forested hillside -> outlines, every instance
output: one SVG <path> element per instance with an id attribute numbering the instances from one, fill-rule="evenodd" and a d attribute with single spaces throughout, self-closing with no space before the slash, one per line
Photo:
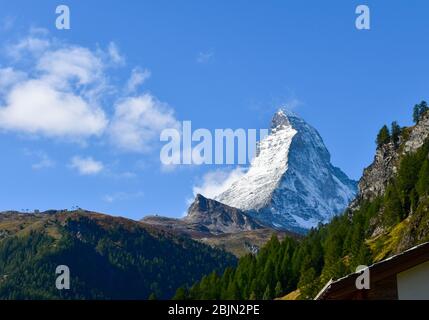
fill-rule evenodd
<path id="1" fill-rule="evenodd" d="M 186 238 L 171 235 L 135 221 L 86 212 L 80 210 L 75 212 L 58 212 L 35 214 L 10 212 L 0 214 L 0 299 L 124 299 L 171 298 L 177 287 L 191 284 L 212 270 L 222 271 L 228 266 L 233 266 L 236 260 L 233 256 Z M 71 277 L 69 290 L 58 290 L 54 284 L 57 276 L 55 272 L 57 265 L 68 265 Z"/>
<path id="2" fill-rule="evenodd" d="M 330 278 L 336 279 L 354 271 L 358 265 L 367 265 L 418 244 L 429 240 L 429 140 L 429 117 L 427 105 L 424 101 L 414 108 L 415 127 L 401 128 L 394 121 L 390 129 L 384 125 L 377 137 L 377 156 L 371 166 L 365 170 L 360 186 L 360 195 L 345 213 L 336 217 L 328 225 L 320 225 L 309 233 L 301 242 L 286 237 L 281 243 L 275 237 L 256 255 L 248 255 L 240 259 L 237 268 L 229 268 L 220 276 L 214 272 L 203 277 L 201 281 L 189 288 L 183 287 L 176 292 L 176 299 L 271 299 L 283 296 L 298 289 L 294 295 L 301 299 L 312 299 Z M 380 186 L 381 177 L 386 179 Z"/>

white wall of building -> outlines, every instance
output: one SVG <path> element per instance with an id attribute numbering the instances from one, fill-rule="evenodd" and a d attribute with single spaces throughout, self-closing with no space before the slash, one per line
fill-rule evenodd
<path id="1" fill-rule="evenodd" d="M 428 261 L 407 270 L 398 274 L 397 275 L 397 280 L 398 298 L 401 300 L 429 300 L 429 261 Z"/>

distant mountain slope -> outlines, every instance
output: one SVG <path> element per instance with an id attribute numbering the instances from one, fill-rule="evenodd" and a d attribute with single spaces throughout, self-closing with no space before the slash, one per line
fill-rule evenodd
<path id="1" fill-rule="evenodd" d="M 201 195 L 197 195 L 195 200 L 188 209 L 188 213 L 186 217 L 182 219 L 169 218 L 158 216 L 147 216 L 140 221 L 174 233 L 188 236 L 198 241 L 222 248 L 238 257 L 250 252 L 255 252 L 268 241 L 273 233 L 277 234 L 281 238 L 288 236 L 295 238 L 300 238 L 297 234 L 266 227 L 251 216 L 240 210 L 223 204 L 212 199 L 208 199 Z"/>
<path id="2" fill-rule="evenodd" d="M 182 219 L 167 218 L 160 216 L 148 216 L 142 219 L 142 222 L 158 226 L 162 226 L 192 235 L 196 235 L 200 234 L 205 235 L 209 234 L 216 235 L 226 233 L 235 233 L 245 231 L 260 229 L 264 227 L 262 224 L 244 212 L 236 208 L 231 207 L 214 200 L 206 198 L 198 193 L 193 203 L 189 207 L 187 215 Z"/>
<path id="3" fill-rule="evenodd" d="M 10 212 L 0 214 L 0 299 L 55 299 L 59 298 L 74 299 L 146 299 L 152 294 L 159 298 L 170 298 L 177 287 L 194 282 L 204 274 L 216 270 L 220 271 L 235 264 L 235 258 L 231 255 L 184 237 L 178 236 L 136 221 L 83 211 L 67 212 L 53 211 L 49 213 L 33 214 Z M 71 278 L 71 290 L 57 290 L 55 286 L 55 270 L 57 265 L 66 265 L 70 268 Z"/>
<path id="4" fill-rule="evenodd" d="M 260 142 L 257 155 L 253 161 L 248 172 L 228 189 L 213 199 L 222 203 L 243 210 L 267 226 L 300 232 L 305 232 L 320 222 L 325 223 L 337 214 L 342 212 L 355 196 L 357 189 L 357 183 L 349 179 L 340 169 L 333 166 L 330 162 L 330 155 L 317 131 L 294 113 L 280 109 L 273 117 L 270 134 Z"/>

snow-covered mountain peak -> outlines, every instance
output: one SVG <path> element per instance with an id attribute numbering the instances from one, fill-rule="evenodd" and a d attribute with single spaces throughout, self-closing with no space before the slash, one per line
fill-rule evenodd
<path id="1" fill-rule="evenodd" d="M 291 126 L 287 115 L 285 111 L 281 108 L 274 114 L 274 115 L 271 122 L 271 131 L 275 130 L 274 131 L 283 129 Z"/>
<path id="2" fill-rule="evenodd" d="M 288 166 L 288 157 L 289 149 L 293 136 L 298 132 L 290 126 L 281 125 L 281 130 L 274 130 L 258 144 L 258 155 L 254 158 L 248 171 L 242 178 L 237 181 L 227 190 L 214 199 L 229 205 L 244 210 L 253 210 L 262 208 L 269 204 L 273 192 L 277 187 Z"/>
<path id="3" fill-rule="evenodd" d="M 248 212 L 265 224 L 274 227 L 299 231 L 303 231 L 315 226 L 320 222 L 328 222 L 334 215 L 343 211 L 354 197 L 357 190 L 356 182 L 351 180 L 339 169 L 330 164 L 330 155 L 318 132 L 295 113 L 281 109 L 273 115 L 270 134 L 260 142 L 257 155 L 253 160 L 247 173 L 224 192 L 215 197 L 217 201 Z"/>

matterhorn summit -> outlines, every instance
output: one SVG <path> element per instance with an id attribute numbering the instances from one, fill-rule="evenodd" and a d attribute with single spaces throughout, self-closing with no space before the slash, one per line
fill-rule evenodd
<path id="1" fill-rule="evenodd" d="M 354 197 L 357 191 L 357 183 L 349 178 L 341 170 L 330 163 L 330 155 L 320 135 L 315 129 L 294 113 L 280 108 L 275 114 L 272 120 L 270 132 L 259 144 L 257 155 L 252 161 L 249 169 L 245 175 L 232 184 L 230 188 L 215 197 L 213 199 L 228 206 L 240 209 L 267 226 L 275 228 L 304 232 L 320 222 L 324 223 L 343 211 Z"/>

